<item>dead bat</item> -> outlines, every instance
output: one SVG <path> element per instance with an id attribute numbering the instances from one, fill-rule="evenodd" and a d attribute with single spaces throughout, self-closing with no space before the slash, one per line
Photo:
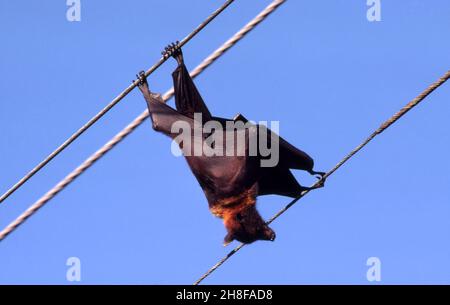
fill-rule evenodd
<path id="1" fill-rule="evenodd" d="M 265 222 L 256 209 L 256 196 L 275 194 L 291 197 L 296 197 L 309 188 L 301 186 L 289 169 L 296 169 L 308 171 L 312 175 L 319 175 L 322 183 L 324 173 L 313 171 L 314 160 L 304 152 L 296 148 L 267 128 L 263 128 L 259 125 L 251 124 L 241 115 L 236 116 L 233 120 L 212 116 L 192 80 L 184 63 L 182 52 L 177 43 L 167 46 L 163 52 L 164 57 L 173 57 L 177 60 L 178 66 L 172 75 L 174 87 L 176 110 L 165 104 L 161 96 L 150 91 L 144 72 L 140 72 L 137 76 L 139 81 L 139 89 L 143 94 L 148 106 L 153 129 L 166 135 L 177 141 L 186 159 L 189 166 L 204 192 L 208 202 L 210 211 L 216 216 L 222 218 L 228 233 L 224 239 L 225 245 L 235 240 L 245 243 L 251 243 L 257 240 L 275 240 L 275 233 Z M 234 154 L 210 155 L 203 152 L 195 154 L 195 144 L 207 142 L 214 132 L 196 132 L 197 127 L 205 127 L 209 121 L 219 122 L 223 126 L 234 122 L 234 129 L 223 128 L 222 134 L 207 145 L 217 151 L 231 147 Z M 270 167 L 261 166 L 261 162 L 267 157 L 258 152 L 251 155 L 250 142 L 260 142 L 265 139 L 272 145 L 279 145 L 279 159 L 277 165 Z M 182 141 L 177 139 L 180 133 L 176 126 L 188 126 L 189 136 Z M 244 140 L 239 154 L 234 149 L 240 135 Z M 235 136 L 232 141 L 228 141 L 228 136 Z M 201 120 L 197 119 L 196 115 L 201 115 Z"/>

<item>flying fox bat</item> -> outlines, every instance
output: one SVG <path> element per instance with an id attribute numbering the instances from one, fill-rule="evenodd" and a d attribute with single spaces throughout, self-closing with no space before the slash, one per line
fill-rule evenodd
<path id="1" fill-rule="evenodd" d="M 256 196 L 275 194 L 291 197 L 296 197 L 309 188 L 301 186 L 289 169 L 305 170 L 312 175 L 319 175 L 323 182 L 324 173 L 313 171 L 314 162 L 312 158 L 304 152 L 296 148 L 267 128 L 263 128 L 259 125 L 249 124 L 243 116 L 239 115 L 232 120 L 213 116 L 208 109 L 194 83 L 184 63 L 182 51 L 178 44 L 171 43 L 163 52 L 164 57 L 174 57 L 179 65 L 172 74 L 173 79 L 176 109 L 171 108 L 163 100 L 160 94 L 152 93 L 149 88 L 145 75 L 143 71 L 138 74 L 138 86 L 147 103 L 153 129 L 166 135 L 177 141 L 189 166 L 204 192 L 208 202 L 210 211 L 216 216 L 222 218 L 228 233 L 223 241 L 225 245 L 235 240 L 245 243 L 251 243 L 257 240 L 275 240 L 275 233 L 266 223 L 256 209 Z M 216 121 L 222 124 L 235 123 L 233 129 L 224 128 L 222 134 L 214 141 L 209 143 L 210 148 L 227 150 L 231 147 L 232 154 L 220 154 L 192 153 L 197 142 L 207 141 L 212 132 L 195 132 L 196 125 L 204 128 L 209 121 Z M 254 138 L 258 144 L 265 136 L 270 145 L 279 145 L 279 161 L 275 166 L 267 167 L 260 166 L 265 157 L 261 153 L 251 154 L 250 143 Z M 188 137 L 181 141 L 177 138 L 180 134 L 180 130 L 177 126 L 187 126 L 190 131 Z M 234 149 L 238 141 L 234 140 L 239 136 L 243 136 L 243 144 L 239 154 Z M 195 114 L 201 114 L 200 122 Z M 232 141 L 228 141 L 229 135 L 237 137 L 231 137 Z M 261 137 L 262 132 L 268 133 Z M 317 187 L 323 187 L 322 183 Z"/>

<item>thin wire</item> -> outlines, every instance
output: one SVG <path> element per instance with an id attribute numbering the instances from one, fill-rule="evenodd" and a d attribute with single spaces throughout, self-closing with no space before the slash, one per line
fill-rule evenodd
<path id="1" fill-rule="evenodd" d="M 93 125 L 126 96 L 138 85 L 138 81 L 136 80 L 123 91 L 104 108 L 91 119 L 49 155 L 15 184 L 0 197 L 0 204 L 16 191 L 32 177 L 44 167 L 53 159 L 65 149 L 73 142 Z M 228 0 L 218 9 L 214 12 L 193 31 L 180 42 L 181 48 L 203 29 L 215 18 L 231 4 L 235 0 Z M 147 77 L 160 67 L 168 58 L 163 56 L 158 62 L 144 73 Z"/>
<path id="2" fill-rule="evenodd" d="M 56 185 L 12 222 L 0 232 L 0 242 L 8 235 L 35 213 L 48 202 L 89 168 L 97 161 L 113 148 L 127 136 L 130 134 L 148 118 L 148 110 L 145 110 L 135 119 L 103 146 L 93 154 Z M 243 38 L 282 4 L 287 0 L 275 0 L 258 15 L 235 34 L 220 47 L 217 49 L 191 72 L 191 77 L 194 78 L 200 74 L 226 52 Z M 164 94 L 163 98 L 165 102 L 172 97 L 174 92 L 172 88 Z"/>
<path id="3" fill-rule="evenodd" d="M 378 135 L 388 128 L 409 111 L 416 106 L 435 90 L 447 81 L 450 77 L 450 69 L 439 79 L 406 105 L 399 111 L 386 121 L 359 145 L 347 155 L 329 171 L 324 175 L 322 179 L 318 181 L 312 186 L 313 188 L 319 186 L 327 178 L 335 172 Z M 194 286 L 199 284 L 216 270 L 230 258 L 246 245 L 241 243 L 217 263 L 212 267 L 195 282 Z M 298 197 L 294 199 L 270 219 L 266 224 L 270 224 L 283 214 L 299 200 L 311 191 L 310 190 L 306 190 Z"/>

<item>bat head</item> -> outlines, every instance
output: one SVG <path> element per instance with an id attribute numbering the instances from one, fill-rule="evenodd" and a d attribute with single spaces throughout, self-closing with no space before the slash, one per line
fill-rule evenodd
<path id="1" fill-rule="evenodd" d="M 267 240 L 274 241 L 276 236 L 274 231 L 267 225 L 258 212 L 255 207 L 255 205 L 245 207 L 245 208 L 229 215 L 225 219 L 225 226 L 228 232 L 224 240 L 224 246 L 235 240 L 248 244 L 258 240 Z"/>

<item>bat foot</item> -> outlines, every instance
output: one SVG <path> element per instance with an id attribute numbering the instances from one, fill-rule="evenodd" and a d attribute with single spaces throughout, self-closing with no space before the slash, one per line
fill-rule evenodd
<path id="1" fill-rule="evenodd" d="M 136 75 L 138 82 L 138 86 L 141 91 L 148 90 L 148 84 L 146 78 L 145 71 L 141 71 Z M 134 84 L 134 81 L 133 82 Z"/>
<path id="2" fill-rule="evenodd" d="M 326 173 L 324 172 L 317 172 L 312 170 L 308 172 L 312 175 L 315 175 L 316 178 L 320 180 L 325 180 Z"/>
<path id="3" fill-rule="evenodd" d="M 179 42 L 179 41 L 174 42 L 176 43 L 172 43 L 165 47 L 165 49 L 160 53 L 162 54 L 164 58 L 173 57 L 177 60 L 177 61 L 180 65 L 183 61 L 183 57 L 182 52 Z"/>
<path id="4" fill-rule="evenodd" d="M 326 173 L 324 172 L 319 172 L 315 173 L 316 177 L 319 181 L 316 184 L 315 189 L 319 188 L 323 188 L 325 185 L 326 177 Z"/>
<path id="5" fill-rule="evenodd" d="M 310 191 L 315 190 L 321 188 L 325 187 L 324 186 L 324 182 L 323 181 L 319 181 L 319 182 L 314 185 L 315 186 L 309 187 L 302 187 L 303 189 L 303 191 Z"/>
<path id="6" fill-rule="evenodd" d="M 314 189 L 323 188 L 325 185 L 325 180 L 327 179 L 319 178 L 318 178 L 319 180 L 313 188 Z"/>
<path id="7" fill-rule="evenodd" d="M 326 173 L 324 172 L 320 172 L 312 171 L 312 170 L 308 172 L 312 175 L 316 175 L 314 176 L 319 180 L 314 186 L 310 187 L 306 187 L 305 190 L 309 191 L 314 190 L 319 188 L 323 188 L 325 185 L 326 177 Z"/>

